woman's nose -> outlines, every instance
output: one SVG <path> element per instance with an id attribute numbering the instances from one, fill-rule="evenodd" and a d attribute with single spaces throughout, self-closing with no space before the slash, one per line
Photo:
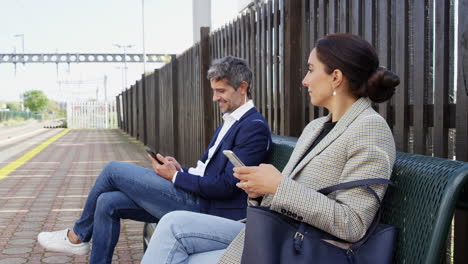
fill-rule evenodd
<path id="1" fill-rule="evenodd" d="M 302 81 L 302 85 L 305 87 L 308 87 L 307 74 Z"/>

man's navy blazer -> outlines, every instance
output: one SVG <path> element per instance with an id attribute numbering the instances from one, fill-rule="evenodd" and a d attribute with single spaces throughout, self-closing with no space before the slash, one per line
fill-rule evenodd
<path id="1" fill-rule="evenodd" d="M 200 204 L 201 212 L 222 217 L 238 220 L 246 217 L 247 195 L 244 191 L 235 185 L 239 180 L 233 176 L 233 165 L 222 152 L 224 150 L 232 150 L 246 166 L 255 166 L 265 161 L 269 153 L 271 146 L 271 134 L 267 122 L 254 106 L 240 118 L 242 119 L 235 122 L 225 135 L 219 144 L 206 168 L 203 177 L 188 173 L 188 169 L 184 168 L 182 172 L 178 172 L 174 185 L 177 187 L 196 194 L 200 197 Z M 200 160 L 206 162 L 208 155 L 208 150 L 213 146 L 222 127 L 222 125 L 217 128 L 211 141 L 206 151 Z"/>

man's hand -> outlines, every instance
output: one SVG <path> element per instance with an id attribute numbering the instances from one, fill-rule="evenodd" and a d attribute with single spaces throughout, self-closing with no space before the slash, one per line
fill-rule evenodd
<path id="1" fill-rule="evenodd" d="M 182 168 L 180 164 L 175 158 L 170 156 L 167 156 L 165 157 L 167 161 L 169 161 L 170 164 L 173 164 L 178 171 L 182 171 Z"/>
<path id="2" fill-rule="evenodd" d="M 240 188 L 247 192 L 250 198 L 255 198 L 265 194 L 275 194 L 283 176 L 275 167 L 269 164 L 260 164 L 259 166 L 245 167 L 238 167 L 234 168 L 234 177 L 238 178 L 241 181 L 235 185 Z"/>
<path id="3" fill-rule="evenodd" d="M 158 153 L 157 157 L 159 161 L 163 162 L 162 166 L 150 155 L 148 155 L 152 163 L 152 166 L 154 170 L 158 175 L 167 180 L 172 182 L 172 179 L 177 170 L 175 165 L 166 159 L 165 157 Z"/>

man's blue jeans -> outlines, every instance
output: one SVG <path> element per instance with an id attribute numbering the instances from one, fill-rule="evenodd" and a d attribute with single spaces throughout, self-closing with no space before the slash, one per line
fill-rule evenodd
<path id="1" fill-rule="evenodd" d="M 112 161 L 107 164 L 99 175 L 87 198 L 81 217 L 75 224 L 73 229 L 81 241 L 86 242 L 92 240 L 92 249 L 89 263 L 111 263 L 114 249 L 118 241 L 120 230 L 120 219 L 130 219 L 148 222 L 155 222 L 168 212 L 175 210 L 185 210 L 199 212 L 199 197 L 192 193 L 174 187 L 172 183 L 156 174 L 154 170 L 148 169 L 129 163 Z"/>
<path id="2" fill-rule="evenodd" d="M 220 217 L 209 215 L 183 211 L 176 211 L 167 214 L 160 220 L 149 244 L 141 263 L 144 264 L 168 264 L 193 263 L 216 264 L 227 247 L 246 225 L 243 223 Z"/>

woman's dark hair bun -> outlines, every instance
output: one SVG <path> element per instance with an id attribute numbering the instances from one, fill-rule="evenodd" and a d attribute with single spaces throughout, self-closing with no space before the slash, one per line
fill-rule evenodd
<path id="1" fill-rule="evenodd" d="M 369 78 L 366 85 L 367 85 L 366 89 L 368 97 L 374 102 L 381 103 L 389 99 L 394 95 L 396 86 L 399 85 L 400 81 L 399 77 L 394 73 L 385 69 L 384 67 L 378 67 L 376 70 Z"/>
<path id="2" fill-rule="evenodd" d="M 369 42 L 359 36 L 346 33 L 337 33 L 328 35 L 318 40 L 316 47 L 317 58 L 325 65 L 325 72 L 330 74 L 336 69 L 340 70 L 347 79 L 349 86 L 349 90 L 355 97 L 369 97 L 373 102 L 380 103 L 390 99 L 395 92 L 395 88 L 400 82 L 399 78 L 396 74 L 381 67 L 375 50 Z"/>

